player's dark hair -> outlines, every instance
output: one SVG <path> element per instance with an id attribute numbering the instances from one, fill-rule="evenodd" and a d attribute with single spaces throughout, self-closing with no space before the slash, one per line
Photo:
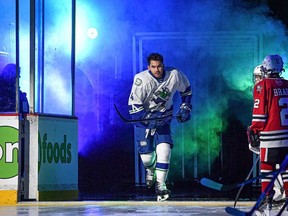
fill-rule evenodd
<path id="1" fill-rule="evenodd" d="M 147 58 L 147 62 L 149 66 L 151 64 L 149 63 L 153 60 L 154 61 L 161 61 L 159 62 L 163 63 L 163 56 L 157 53 L 151 53 Z"/>

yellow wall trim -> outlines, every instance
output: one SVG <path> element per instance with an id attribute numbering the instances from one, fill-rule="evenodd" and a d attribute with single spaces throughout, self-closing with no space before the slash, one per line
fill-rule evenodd
<path id="1" fill-rule="evenodd" d="M 16 204 L 17 202 L 17 190 L 0 190 L 0 205 L 7 205 Z"/>

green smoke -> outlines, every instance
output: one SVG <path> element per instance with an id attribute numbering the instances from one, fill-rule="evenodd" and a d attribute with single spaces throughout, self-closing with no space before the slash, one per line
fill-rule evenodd
<path id="1" fill-rule="evenodd" d="M 250 124 L 251 118 L 252 94 L 252 72 L 248 70 L 242 72 L 241 76 L 223 76 L 216 69 L 214 72 L 207 73 L 207 79 L 198 79 L 197 81 L 199 88 L 194 89 L 193 94 L 193 103 L 192 117 L 190 121 L 183 124 L 173 122 L 174 148 L 172 152 L 171 165 L 171 171 L 168 177 L 174 180 L 184 177 L 188 179 L 195 178 L 199 178 L 204 175 L 213 173 L 216 162 L 221 163 L 221 153 L 223 146 L 222 134 L 230 132 L 229 120 L 236 119 L 245 127 Z M 233 135 L 231 139 L 238 139 L 238 136 L 246 139 L 246 133 L 240 134 L 240 127 L 239 134 Z M 232 75 L 236 68 L 230 66 L 229 70 Z M 246 142 L 243 142 L 243 148 L 247 148 Z M 223 67 L 218 64 L 215 68 Z M 222 74 L 229 73 L 223 70 Z M 217 169 L 221 169 L 219 163 Z"/>

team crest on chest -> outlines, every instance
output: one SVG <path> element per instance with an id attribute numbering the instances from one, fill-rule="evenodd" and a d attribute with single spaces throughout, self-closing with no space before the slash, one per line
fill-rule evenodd
<path id="1" fill-rule="evenodd" d="M 164 87 L 159 90 L 160 91 L 155 92 L 155 94 L 158 98 L 162 98 L 161 99 L 166 101 L 170 97 L 171 93 L 167 87 Z"/>
<path id="2" fill-rule="evenodd" d="M 261 85 L 257 85 L 256 90 L 258 93 L 261 93 L 262 89 L 262 86 Z"/>

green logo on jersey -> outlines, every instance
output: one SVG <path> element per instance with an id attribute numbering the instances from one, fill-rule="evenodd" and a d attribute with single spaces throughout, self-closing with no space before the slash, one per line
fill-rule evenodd
<path id="1" fill-rule="evenodd" d="M 163 100 L 168 100 L 169 96 L 170 98 L 171 93 L 168 88 L 165 87 L 155 93 L 157 97 L 161 98 Z"/>
<path id="2" fill-rule="evenodd" d="M 0 126 L 0 175 L 0 179 L 8 179 L 18 175 L 18 146 L 19 148 L 18 139 L 18 129 L 14 128 L 10 126 Z"/>

